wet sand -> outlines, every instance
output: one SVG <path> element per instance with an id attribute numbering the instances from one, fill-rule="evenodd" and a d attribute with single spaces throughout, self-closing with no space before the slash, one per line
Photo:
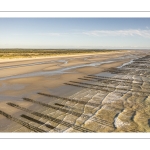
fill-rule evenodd
<path id="1" fill-rule="evenodd" d="M 149 110 L 149 82 L 147 82 L 149 79 L 149 55 L 147 51 L 128 51 L 124 52 L 114 52 L 99 54 L 56 57 L 32 59 L 12 60 L 0 60 L 0 131 L 3 132 L 149 132 L 150 117 Z"/>

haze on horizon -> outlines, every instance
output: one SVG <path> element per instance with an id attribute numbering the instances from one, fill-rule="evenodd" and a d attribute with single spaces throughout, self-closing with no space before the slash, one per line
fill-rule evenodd
<path id="1" fill-rule="evenodd" d="M 122 49 L 150 49 L 150 18 L 0 18 L 0 48 L 43 48 L 47 49 L 49 48 L 53 48 L 57 49 L 62 48 L 69 48 L 76 49 L 80 48 L 95 49 L 113 49 L 117 48 Z"/>

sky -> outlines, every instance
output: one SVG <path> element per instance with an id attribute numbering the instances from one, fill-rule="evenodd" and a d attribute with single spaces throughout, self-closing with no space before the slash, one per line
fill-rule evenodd
<path id="1" fill-rule="evenodd" d="M 115 48 L 122 49 L 150 49 L 150 18 L 0 18 L 0 48 L 27 48 L 60 49 L 70 48 L 75 49 L 117 49 Z"/>

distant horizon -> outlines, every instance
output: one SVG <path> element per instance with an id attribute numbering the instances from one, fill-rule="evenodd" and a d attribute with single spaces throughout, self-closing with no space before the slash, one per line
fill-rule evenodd
<path id="1" fill-rule="evenodd" d="M 18 49 L 19 51 L 19 49 L 28 50 L 150 50 L 150 48 L 135 48 L 129 49 L 130 48 L 125 48 L 119 49 L 121 48 L 116 48 L 112 49 L 114 48 L 106 49 L 108 48 L 104 49 L 97 49 L 99 48 L 96 49 L 92 48 L 94 49 L 90 48 L 89 49 L 87 48 L 0 48 L 0 50 L 5 50 L 9 49 L 10 50 L 14 50 Z"/>
<path id="2" fill-rule="evenodd" d="M 6 49 L 10 48 L 11 49 L 15 48 L 30 49 L 150 49 L 150 18 L 0 18 L 0 49 Z"/>

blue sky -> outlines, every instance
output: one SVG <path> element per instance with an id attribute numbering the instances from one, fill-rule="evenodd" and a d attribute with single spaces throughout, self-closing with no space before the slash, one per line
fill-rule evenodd
<path id="1" fill-rule="evenodd" d="M 150 18 L 0 18 L 0 48 L 87 48 L 92 49 L 110 48 L 114 49 L 115 48 L 143 48 L 150 49 Z"/>

